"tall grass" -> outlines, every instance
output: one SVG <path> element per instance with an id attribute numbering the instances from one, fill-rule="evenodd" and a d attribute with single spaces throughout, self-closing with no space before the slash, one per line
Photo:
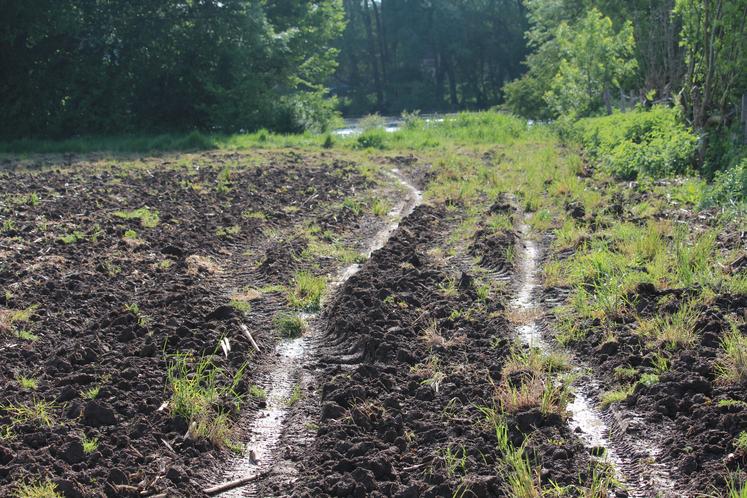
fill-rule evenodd
<path id="1" fill-rule="evenodd" d="M 726 333 L 722 339 L 722 350 L 716 364 L 716 370 L 719 382 L 726 384 L 734 384 L 743 382 L 747 380 L 747 337 L 743 336 L 735 322 L 732 322 L 730 331 Z"/>

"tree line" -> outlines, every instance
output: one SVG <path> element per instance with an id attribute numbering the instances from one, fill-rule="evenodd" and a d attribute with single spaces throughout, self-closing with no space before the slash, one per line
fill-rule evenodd
<path id="1" fill-rule="evenodd" d="M 0 136 L 7 138 L 24 137 L 62 137 L 79 134 L 141 133 L 198 129 L 219 132 L 232 132 L 266 127 L 284 131 L 298 131 L 323 124 L 333 113 L 332 103 L 326 99 L 326 83 L 336 67 L 337 50 L 332 45 L 344 29 L 344 13 L 339 0 L 95 0 L 0 0 Z"/>
<path id="2" fill-rule="evenodd" d="M 372 112 L 388 114 L 415 109 L 433 111 L 488 108 L 501 102 L 501 86 L 522 74 L 521 62 L 526 53 L 525 32 L 529 25 L 524 4 L 521 0 L 344 0 L 347 26 L 339 42 L 340 51 L 339 66 L 331 82 L 334 92 L 340 97 L 342 110 L 347 114 L 359 115 Z"/>
<path id="3" fill-rule="evenodd" d="M 728 135 L 738 133 L 740 115 L 744 119 L 747 84 L 747 0 L 525 0 L 530 27 L 526 35 L 531 51 L 524 62 L 527 70 L 523 76 L 504 87 L 506 107 L 516 113 L 537 119 L 553 119 L 561 117 L 581 117 L 611 112 L 614 107 L 623 108 L 635 104 L 649 105 L 653 103 L 676 104 L 683 112 L 685 120 L 696 129 L 711 132 L 703 135 L 700 151 L 702 161 L 710 146 L 728 148 L 723 142 L 736 139 Z"/>
<path id="4" fill-rule="evenodd" d="M 439 111 L 486 108 L 500 104 L 513 112 L 534 119 L 574 118 L 611 112 L 613 108 L 660 102 L 679 104 L 687 121 L 699 129 L 732 129 L 736 123 L 742 96 L 747 92 L 747 0 L 0 0 L 0 137 L 61 137 L 79 134 L 143 133 L 197 129 L 225 133 L 266 128 L 284 132 L 325 128 L 338 108 L 343 114 L 396 113 L 407 110 Z"/>

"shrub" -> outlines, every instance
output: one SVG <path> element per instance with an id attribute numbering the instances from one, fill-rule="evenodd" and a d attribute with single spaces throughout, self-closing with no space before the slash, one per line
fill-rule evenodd
<path id="1" fill-rule="evenodd" d="M 372 129 L 363 132 L 357 139 L 357 143 L 356 147 L 361 149 L 370 148 L 383 149 L 385 148 L 386 134 L 387 132 L 382 129 Z"/>
<path id="2" fill-rule="evenodd" d="M 696 149 L 697 137 L 692 131 L 683 125 L 676 110 L 662 107 L 656 107 L 649 111 L 638 110 L 625 113 L 615 113 L 609 116 L 582 119 L 573 125 L 570 133 L 578 139 L 590 154 L 601 163 L 603 169 L 621 179 L 633 179 L 641 175 L 660 177 L 682 174 L 688 171 L 693 162 Z"/>
<path id="3" fill-rule="evenodd" d="M 726 170 L 717 172 L 712 185 L 707 191 L 703 203 L 704 207 L 722 204 L 732 204 L 747 203 L 747 157 L 746 157 L 733 167 Z"/>
<path id="4" fill-rule="evenodd" d="M 378 114 L 373 114 L 362 117 L 359 121 L 359 127 L 364 131 L 368 131 L 382 129 L 385 127 L 386 122 L 384 118 Z"/>

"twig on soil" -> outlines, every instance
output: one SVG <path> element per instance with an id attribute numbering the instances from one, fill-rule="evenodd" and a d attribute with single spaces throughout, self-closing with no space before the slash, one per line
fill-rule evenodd
<path id="1" fill-rule="evenodd" d="M 242 323 L 240 326 L 242 330 L 249 340 L 250 342 L 257 352 L 261 352 L 259 347 L 255 341 L 247 326 Z"/>
<path id="2" fill-rule="evenodd" d="M 318 197 L 319 194 L 312 194 L 312 196 L 311 196 L 299 205 L 299 209 L 303 207 L 306 203 L 311 201 L 317 197 Z"/>
<path id="3" fill-rule="evenodd" d="M 404 471 L 408 471 L 408 472 L 420 469 L 426 467 L 432 463 L 428 462 L 424 463 L 418 464 L 403 468 Z"/>
<path id="4" fill-rule="evenodd" d="M 249 477 L 246 477 L 214 486 L 203 490 L 204 493 L 210 496 L 216 495 L 232 489 L 238 488 L 256 480 L 264 477 L 270 474 L 272 470 L 269 470 Z"/>

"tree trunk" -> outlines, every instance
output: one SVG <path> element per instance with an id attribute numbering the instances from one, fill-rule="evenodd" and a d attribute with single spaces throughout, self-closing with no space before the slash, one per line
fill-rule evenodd
<path id="1" fill-rule="evenodd" d="M 386 44 L 384 30 L 379 10 L 375 1 L 371 1 L 371 7 L 374 15 L 379 53 L 380 57 L 379 58 L 381 66 L 382 84 L 386 88 L 388 81 L 387 76 L 387 69 Z"/>
<path id="2" fill-rule="evenodd" d="M 368 40 L 368 46 L 369 54 L 377 99 L 377 112 L 384 113 L 384 95 L 377 57 L 373 32 L 371 24 L 371 18 L 369 6 L 369 0 L 364 0 L 363 4 L 364 10 L 364 23 Z"/>
<path id="3" fill-rule="evenodd" d="M 449 60 L 447 56 L 442 56 L 443 62 L 449 82 L 450 98 L 451 111 L 453 112 L 457 110 L 459 106 L 456 84 L 456 80 L 454 71 L 453 66 Z"/>
<path id="4" fill-rule="evenodd" d="M 612 113 L 611 96 L 610 91 L 608 87 L 605 87 L 605 89 L 603 95 L 603 99 L 605 104 L 607 115 L 611 115 Z"/>

